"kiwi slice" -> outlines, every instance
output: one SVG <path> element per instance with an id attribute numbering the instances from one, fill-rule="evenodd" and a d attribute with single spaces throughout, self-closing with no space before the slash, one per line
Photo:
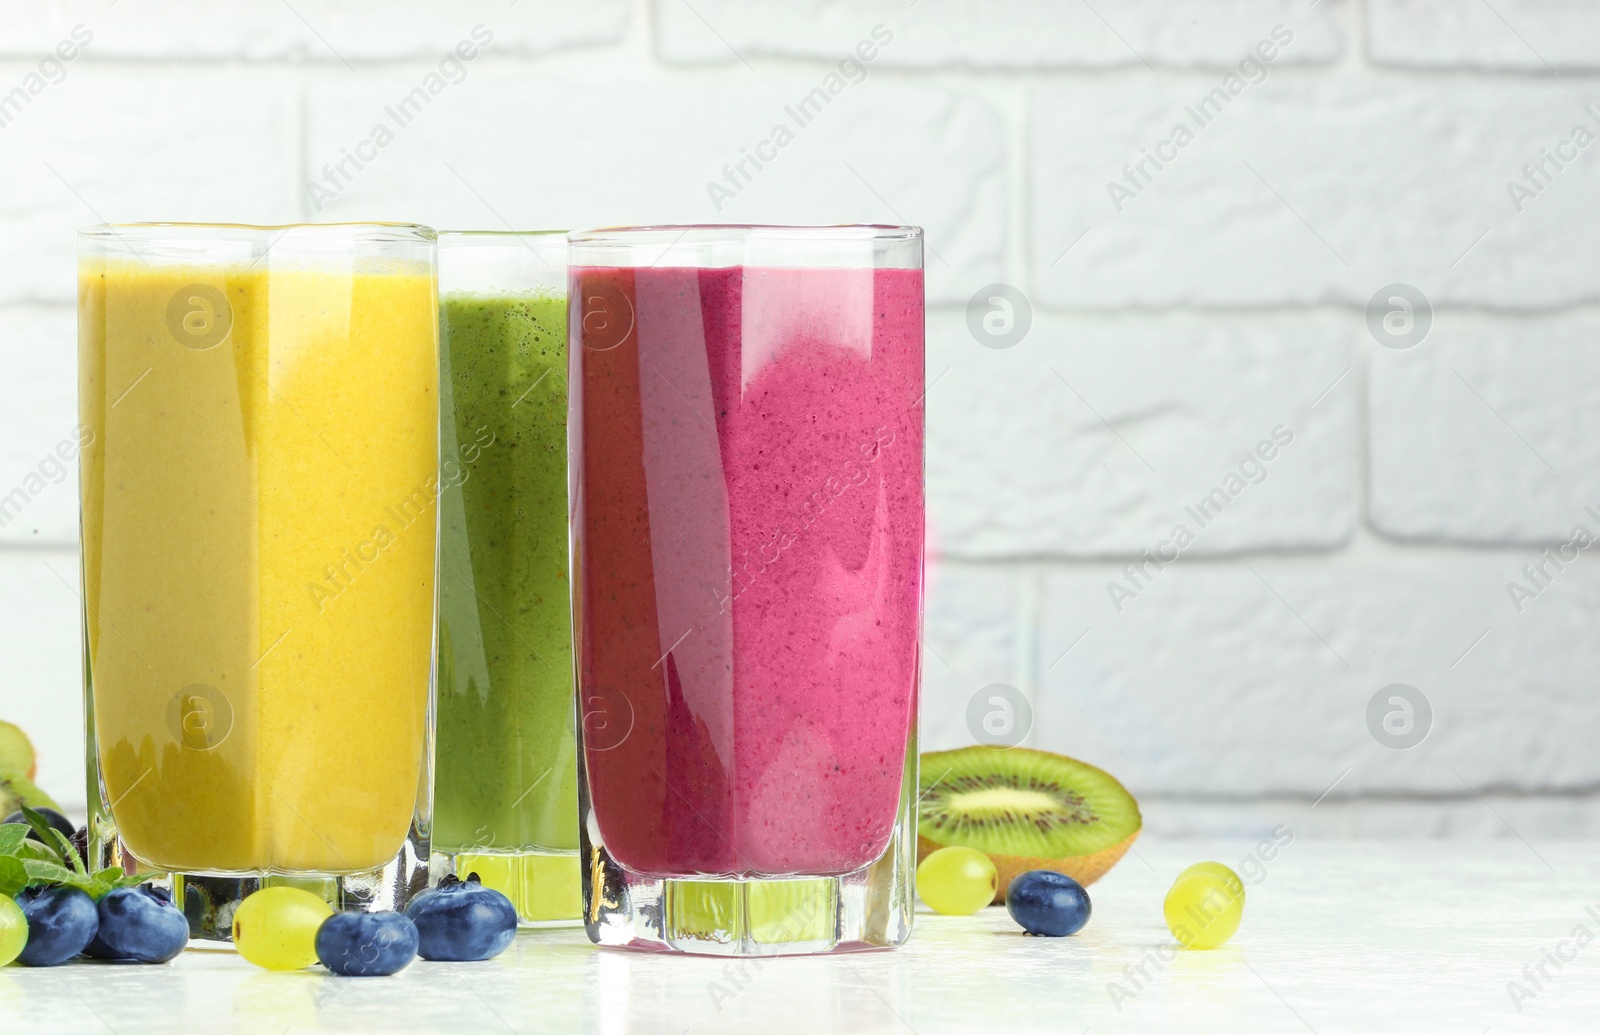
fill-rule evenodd
<path id="1" fill-rule="evenodd" d="M 1005 889 L 1016 875 L 1031 869 L 1048 869 L 1067 874 L 1086 886 L 1096 880 L 1121 858 L 1143 826 L 1136 800 L 1117 780 L 1099 768 L 1065 756 L 1032 749 L 978 746 L 921 755 L 917 840 L 920 859 L 940 847 L 959 845 L 982 851 L 993 860 L 1000 875 L 996 902 L 1003 902 Z"/>
<path id="2" fill-rule="evenodd" d="M 24 805 L 35 809 L 43 807 L 61 811 L 60 806 L 51 798 L 21 773 L 0 769 L 0 818 L 17 811 Z"/>

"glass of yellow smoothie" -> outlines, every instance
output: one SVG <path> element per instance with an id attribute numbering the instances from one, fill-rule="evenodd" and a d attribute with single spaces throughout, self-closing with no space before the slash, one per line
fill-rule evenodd
<path id="1" fill-rule="evenodd" d="M 435 233 L 414 225 L 250 226 L 135 224 L 90 227 L 80 232 L 79 405 L 89 440 L 81 459 L 82 574 L 91 848 L 104 864 L 168 872 L 197 940 L 226 940 L 236 902 L 265 883 L 291 883 L 319 892 L 340 908 L 399 908 L 427 883 L 431 824 L 432 701 L 439 493 L 439 371 Z"/>

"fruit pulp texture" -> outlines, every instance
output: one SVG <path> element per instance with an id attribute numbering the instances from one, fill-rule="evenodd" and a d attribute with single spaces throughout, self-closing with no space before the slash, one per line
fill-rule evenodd
<path id="1" fill-rule="evenodd" d="M 451 295 L 443 299 L 446 381 L 441 610 L 434 846 L 447 851 L 512 852 L 531 849 L 577 851 L 576 773 L 567 533 L 567 395 L 566 300 L 555 296 Z M 578 872 L 575 861 L 568 867 L 575 888 Z"/>
<path id="2" fill-rule="evenodd" d="M 135 857 L 154 868 L 182 871 L 358 872 L 385 864 L 397 854 L 411 825 L 423 776 L 431 664 L 436 536 L 438 370 L 436 293 L 430 272 L 414 264 L 383 270 L 154 266 L 86 261 L 80 277 L 80 404 L 87 443 L 81 461 L 86 637 L 95 751 L 119 836 Z M 220 342 L 186 339 L 169 306 L 176 298 L 177 316 L 222 298 L 232 327 Z"/>
<path id="3" fill-rule="evenodd" d="M 604 847 L 624 867 L 652 876 L 840 875 L 880 857 L 892 833 L 916 703 L 923 538 L 923 283 L 921 270 L 734 268 L 574 268 L 571 279 L 582 313 L 572 406 L 579 688 L 588 792 Z"/>

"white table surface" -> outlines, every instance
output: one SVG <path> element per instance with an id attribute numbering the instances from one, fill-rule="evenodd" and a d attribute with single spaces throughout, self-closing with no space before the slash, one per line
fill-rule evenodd
<path id="1" fill-rule="evenodd" d="M 315 969 L 292 973 L 261 972 L 230 953 L 189 951 L 166 967 L 78 963 L 53 969 L 0 968 L 0 1033 L 241 1031 L 280 1035 L 301 1031 L 701 1033 L 838 1031 L 924 1035 L 961 1031 L 1141 1032 L 1434 1032 L 1600 1031 L 1600 843 L 1483 842 L 1320 842 L 1301 839 L 1284 848 L 1251 889 L 1243 925 L 1231 944 L 1217 952 L 1170 952 L 1160 901 L 1176 870 L 1203 857 L 1235 864 L 1250 845 L 1147 841 L 1092 890 L 1094 917 L 1080 935 L 1062 940 L 1024 937 L 999 907 L 962 919 L 919 912 L 912 941 L 900 950 L 824 957 L 771 959 L 740 968 L 730 961 L 593 949 L 580 929 L 523 932 L 504 956 L 477 965 L 417 962 L 393 978 L 346 979 Z M 1555 949 L 1573 957 L 1536 989 L 1522 973 Z M 1515 1009 L 1506 986 L 1514 980 L 1535 993 Z M 1143 962 L 1148 979 L 1136 993 L 1125 969 Z M 1596 937 L 1592 944 L 1563 943 L 1581 923 Z M 1108 986 L 1116 980 L 1134 997 L 1114 1004 Z"/>

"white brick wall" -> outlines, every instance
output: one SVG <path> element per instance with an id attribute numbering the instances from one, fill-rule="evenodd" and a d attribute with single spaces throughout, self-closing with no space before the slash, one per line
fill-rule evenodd
<path id="1" fill-rule="evenodd" d="M 1511 541 L 1541 543 L 1566 538 L 1581 520 L 1600 533 L 1600 522 L 1583 512 L 1591 504 L 1600 512 L 1600 367 L 1593 359 L 1600 336 L 1600 320 L 1592 310 L 1549 316 L 1506 317 L 1445 311 L 1437 318 L 1427 346 L 1375 355 L 1369 372 L 1371 516 L 1378 530 L 1399 538 L 1491 544 Z"/>
<path id="2" fill-rule="evenodd" d="M 1040 313 L 1024 341 L 1004 351 L 975 347 L 963 313 L 934 313 L 929 326 L 928 377 L 928 478 L 935 546 L 964 558 L 1107 557 L 1153 551 L 1192 507 L 1240 467 L 1241 460 L 1280 424 L 1293 439 L 1279 454 L 1245 476 L 1249 485 L 1185 552 L 1196 555 L 1245 551 L 1336 548 L 1348 539 L 1355 519 L 1354 397 L 1349 385 L 1355 341 L 1347 322 L 1328 315 L 1231 317 L 1176 315 L 1063 316 Z"/>
<path id="3" fill-rule="evenodd" d="M 199 0 L 155 0 L 124 9 L 95 0 L 55 0 L 49 3 L 18 5 L 6 11 L 7 33 L 0 40 L 0 52 L 27 58 L 45 52 L 77 25 L 87 25 L 94 38 L 86 49 L 103 58 L 228 61 L 304 61 L 333 64 L 438 57 L 477 24 L 488 26 L 499 50 L 519 55 L 545 54 L 565 48 L 621 43 L 631 17 L 627 0 L 584 0 L 583 4 L 554 0 L 520 0 L 514 5 L 495 0 L 452 0 L 447 4 L 424 0 L 297 0 L 290 6 L 278 0 L 235 0 L 225 5 Z"/>
<path id="4" fill-rule="evenodd" d="M 0 435 L 0 544 L 41 544 L 70 547 L 77 539 L 78 507 L 76 455 L 78 415 L 76 409 L 76 332 L 72 311 L 64 307 L 16 306 L 0 308 L 0 367 L 6 374 L 0 381 L 0 414 L 4 415 L 5 434 Z"/>
<path id="5" fill-rule="evenodd" d="M 1066 306 L 1266 306 L 1328 302 L 1364 306 L 1378 287 L 1395 281 L 1418 285 L 1434 302 L 1516 308 L 1600 301 L 1600 283 L 1588 272 L 1600 262 L 1600 237 L 1571 231 L 1589 215 L 1600 144 L 1573 150 L 1578 161 L 1557 172 L 1545 193 L 1514 208 L 1506 183 L 1524 179 L 1521 169 L 1581 125 L 1600 137 L 1600 86 L 1592 79 L 1535 80 L 1419 76 L 1353 69 L 1341 74 L 1273 66 L 1264 82 L 1244 89 L 1203 127 L 1186 113 L 1223 82 L 1219 73 L 1072 79 L 1041 86 L 1031 96 L 1032 282 L 1042 302 Z M 1179 125 L 1194 135 L 1193 142 L 1163 148 L 1175 160 L 1139 180 L 1136 194 L 1112 200 L 1106 184 L 1124 182 L 1123 168 L 1176 134 Z M 1176 259 L 1152 264 L 1152 252 Z"/>
<path id="6" fill-rule="evenodd" d="M 1374 61 L 1386 64 L 1435 68 L 1465 68 L 1543 72 L 1600 69 L 1600 10 L 1586 0 L 1497 0 L 1492 6 L 1480 0 L 1371 0 L 1368 7 L 1369 47 Z"/>
<path id="7" fill-rule="evenodd" d="M 277 70 L 261 73 L 183 64 L 107 68 L 93 63 L 93 44 L 65 68 L 65 78 L 36 95 L 0 132 L 0 182 L 8 187 L 0 205 L 13 245 L 0 250 L 0 301 L 72 302 L 76 296 L 74 228 L 84 224 L 141 220 L 271 222 L 295 218 L 298 211 L 293 181 L 299 164 L 294 82 Z M 0 94 L 23 82 L 34 66 L 0 62 Z"/>
<path id="8" fill-rule="evenodd" d="M 7 661 L 0 703 L 5 718 L 22 726 L 34 738 L 38 756 L 37 781 L 64 805 L 80 807 L 84 800 L 80 629 L 82 600 L 78 594 L 79 562 L 75 551 L 68 549 L 37 549 L 0 552 L 0 600 L 4 600 L 5 614 L 0 626 L 0 650 Z"/>
<path id="9" fill-rule="evenodd" d="M 840 60 L 876 25 L 885 26 L 893 40 L 882 49 L 885 64 L 925 69 L 960 67 L 980 69 L 1108 68 L 1122 66 L 1229 66 L 1258 41 L 1262 28 L 1294 19 L 1305 24 L 1302 46 L 1289 59 L 1296 62 L 1324 62 L 1339 57 L 1346 44 L 1347 25 L 1343 2 L 1331 0 L 1308 16 L 1305 3 L 1294 0 L 1128 1 L 1104 4 L 1062 3 L 1041 4 L 1038 0 L 995 0 L 983 4 L 960 0 L 925 0 L 913 5 L 887 0 L 843 4 L 829 0 L 698 0 L 692 8 L 678 0 L 656 0 L 653 9 L 661 57 L 674 62 L 733 62 L 768 56 Z"/>
<path id="10" fill-rule="evenodd" d="M 1153 831 L 1234 834 L 1285 821 L 1310 834 L 1550 837 L 1600 833 L 1599 567 L 1557 549 L 1578 522 L 1600 537 L 1600 358 L 1600 205 L 1600 15 L 1580 0 L 1099 0 L 1094 4 L 948 0 L 615 0 L 381 4 L 371 0 L 121 3 L 57 0 L 8 9 L 0 39 L 0 91 L 51 81 L 0 126 L 0 493 L 25 483 L 74 424 L 73 227 L 102 219 L 409 219 L 456 227 L 549 226 L 654 221 L 911 221 L 929 228 L 928 468 L 931 546 L 923 711 L 926 747 L 969 743 L 969 705 L 1012 686 L 1033 712 L 1027 741 L 1105 764 L 1141 796 Z M 67 801 L 81 802 L 76 598 L 75 503 L 70 481 L 42 491 L 0 529 L 0 713 L 39 734 L 45 783 Z M 478 25 L 493 38 L 377 159 L 331 189 L 324 172 Z M 782 117 L 784 107 L 870 52 L 823 114 L 719 209 L 707 189 Z M 1428 738 L 1408 751 L 1383 746 L 1368 727 L 1369 701 L 1395 682 L 1416 687 L 1433 709 Z M 969 330 L 968 300 L 1001 282 L 1025 291 L 1032 325 L 1017 345 L 986 349 Z M 1368 300 L 1395 281 L 1421 290 L 1428 335 L 1410 348 L 1387 348 L 1368 328 Z M 45 59 L 79 25 L 93 36 L 68 63 Z M 1166 567 L 1139 560 L 1171 544 L 1178 524 L 1195 533 Z M 1244 458 L 1280 426 L 1294 438 L 1258 464 Z M 1204 526 L 1187 510 L 1217 490 L 1224 502 Z M 1200 119 L 1185 111 L 1219 88 L 1229 103 Z"/>

